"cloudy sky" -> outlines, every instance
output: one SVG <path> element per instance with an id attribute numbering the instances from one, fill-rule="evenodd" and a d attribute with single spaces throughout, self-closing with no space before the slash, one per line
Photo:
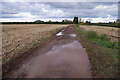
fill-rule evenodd
<path id="1" fill-rule="evenodd" d="M 88 19 L 91 19 L 92 22 L 104 22 L 115 21 L 117 19 L 118 15 L 118 3 L 116 2 L 2 2 L 2 12 L 1 10 L 2 18 L 1 17 L 0 22 L 25 22 L 25 21 L 29 22 L 37 20 L 42 20 L 46 21 L 50 20 L 55 21 L 62 21 L 62 19 L 67 19 L 72 20 L 74 16 L 78 16 L 80 18 L 84 19 L 84 21 Z"/>

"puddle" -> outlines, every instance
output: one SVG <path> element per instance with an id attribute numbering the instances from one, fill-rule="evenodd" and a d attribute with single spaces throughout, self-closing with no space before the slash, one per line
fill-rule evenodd
<path id="1" fill-rule="evenodd" d="M 53 46 L 52 50 L 45 54 L 47 55 L 56 54 L 64 52 L 65 48 L 66 50 L 71 49 L 72 49 L 74 52 L 76 48 L 77 49 L 78 46 L 80 50 L 81 49 L 86 50 L 84 49 L 83 49 L 81 44 L 76 40 L 71 43 L 59 46 Z M 65 52 L 66 52 L 66 51 L 65 50 Z"/>
<path id="2" fill-rule="evenodd" d="M 66 30 L 64 29 L 63 29 L 62 32 Z"/>
<path id="3" fill-rule="evenodd" d="M 63 29 L 62 31 L 56 34 L 56 36 L 60 36 L 65 34 L 61 33 L 66 29 Z"/>
<path id="4" fill-rule="evenodd" d="M 76 34 L 70 34 L 71 37 L 76 37 Z"/>
<path id="5" fill-rule="evenodd" d="M 59 32 L 60 33 L 56 34 L 56 36 L 59 36 L 63 35 L 62 32 L 63 31 Z"/>
<path id="6" fill-rule="evenodd" d="M 52 50 L 51 50 L 46 53 L 42 55 L 38 55 L 38 56 L 33 58 L 28 62 L 22 65 L 25 65 L 23 66 L 22 66 L 16 71 L 14 73 L 11 77 L 13 78 L 17 77 L 17 78 L 21 77 L 28 78 L 67 78 L 65 77 L 72 78 L 90 78 L 91 76 L 90 70 L 91 68 L 86 51 L 85 50 L 77 40 L 74 41 L 70 43 L 58 46 L 53 46 Z"/>
<path id="7" fill-rule="evenodd" d="M 52 50 L 45 54 L 47 55 L 56 54 L 64 52 L 63 50 L 65 49 L 69 50 L 67 49 L 76 49 L 76 46 L 79 46 L 79 48 L 82 48 L 81 44 L 77 41 L 76 40 L 71 43 L 59 46 L 53 46 Z"/>

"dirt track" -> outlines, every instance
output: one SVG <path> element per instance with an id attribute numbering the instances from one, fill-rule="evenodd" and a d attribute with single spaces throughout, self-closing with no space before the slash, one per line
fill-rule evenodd
<path id="1" fill-rule="evenodd" d="M 13 68 L 11 68 L 12 70 L 4 77 L 11 78 L 90 78 L 92 77 L 91 72 L 91 65 L 88 58 L 86 51 L 79 42 L 77 38 L 77 35 L 74 29 L 75 28 L 71 26 L 66 28 L 56 35 L 53 36 L 48 40 L 40 46 L 39 46 L 28 52 L 26 53 L 29 53 L 29 56 L 28 56 L 17 65 Z"/>

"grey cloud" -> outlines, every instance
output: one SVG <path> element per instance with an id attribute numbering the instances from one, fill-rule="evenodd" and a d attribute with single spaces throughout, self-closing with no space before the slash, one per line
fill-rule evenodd
<path id="1" fill-rule="evenodd" d="M 2 5 L 2 12 L 3 16 L 1 17 L 6 18 L 13 18 L 11 17 L 15 18 L 17 16 L 12 16 L 12 14 L 27 13 L 29 13 L 33 15 L 33 16 L 37 15 L 39 18 L 43 17 L 47 18 L 52 17 L 56 18 L 65 17 L 70 18 L 75 16 L 84 17 L 84 18 L 87 17 L 95 18 L 98 17 L 107 17 L 107 15 L 111 15 L 113 17 L 117 17 L 117 7 L 117 3 L 106 2 L 104 3 L 100 3 L 94 2 L 92 3 L 88 2 L 90 3 L 82 2 L 73 2 L 75 3 L 69 2 L 51 2 L 45 3 L 35 2 L 31 3 L 33 2 L 21 2 L 17 3 L 19 2 L 13 3 L 7 2 L 3 2 Z M 98 6 L 100 5 L 105 6 L 109 6 L 108 8 L 104 9 L 101 8 L 95 9 L 97 5 Z M 116 6 L 113 6 L 114 9 L 110 9 L 109 7 L 113 5 L 116 5 Z M 59 11 L 61 10 L 61 13 L 56 11 L 60 10 Z M 4 14 L 8 14 L 9 15 L 4 15 Z M 20 17 L 19 15 L 18 17 Z"/>

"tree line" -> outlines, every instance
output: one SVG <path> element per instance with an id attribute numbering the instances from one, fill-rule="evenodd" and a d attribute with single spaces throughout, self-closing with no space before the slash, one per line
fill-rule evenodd
<path id="1" fill-rule="evenodd" d="M 114 22 L 104 23 L 98 22 L 100 23 L 91 23 L 91 19 L 86 20 L 86 21 L 85 23 L 83 19 L 82 21 L 81 17 L 80 20 L 76 15 L 73 19 L 73 22 L 72 20 L 68 20 L 66 19 L 61 21 L 63 22 L 57 22 L 59 21 L 53 22 L 50 20 L 48 22 L 40 21 L 42 20 L 37 20 L 34 22 L 1 22 L 1 24 L 75 24 L 88 25 L 92 25 L 105 26 L 118 27 L 120 26 L 120 19 L 118 19 Z"/>

